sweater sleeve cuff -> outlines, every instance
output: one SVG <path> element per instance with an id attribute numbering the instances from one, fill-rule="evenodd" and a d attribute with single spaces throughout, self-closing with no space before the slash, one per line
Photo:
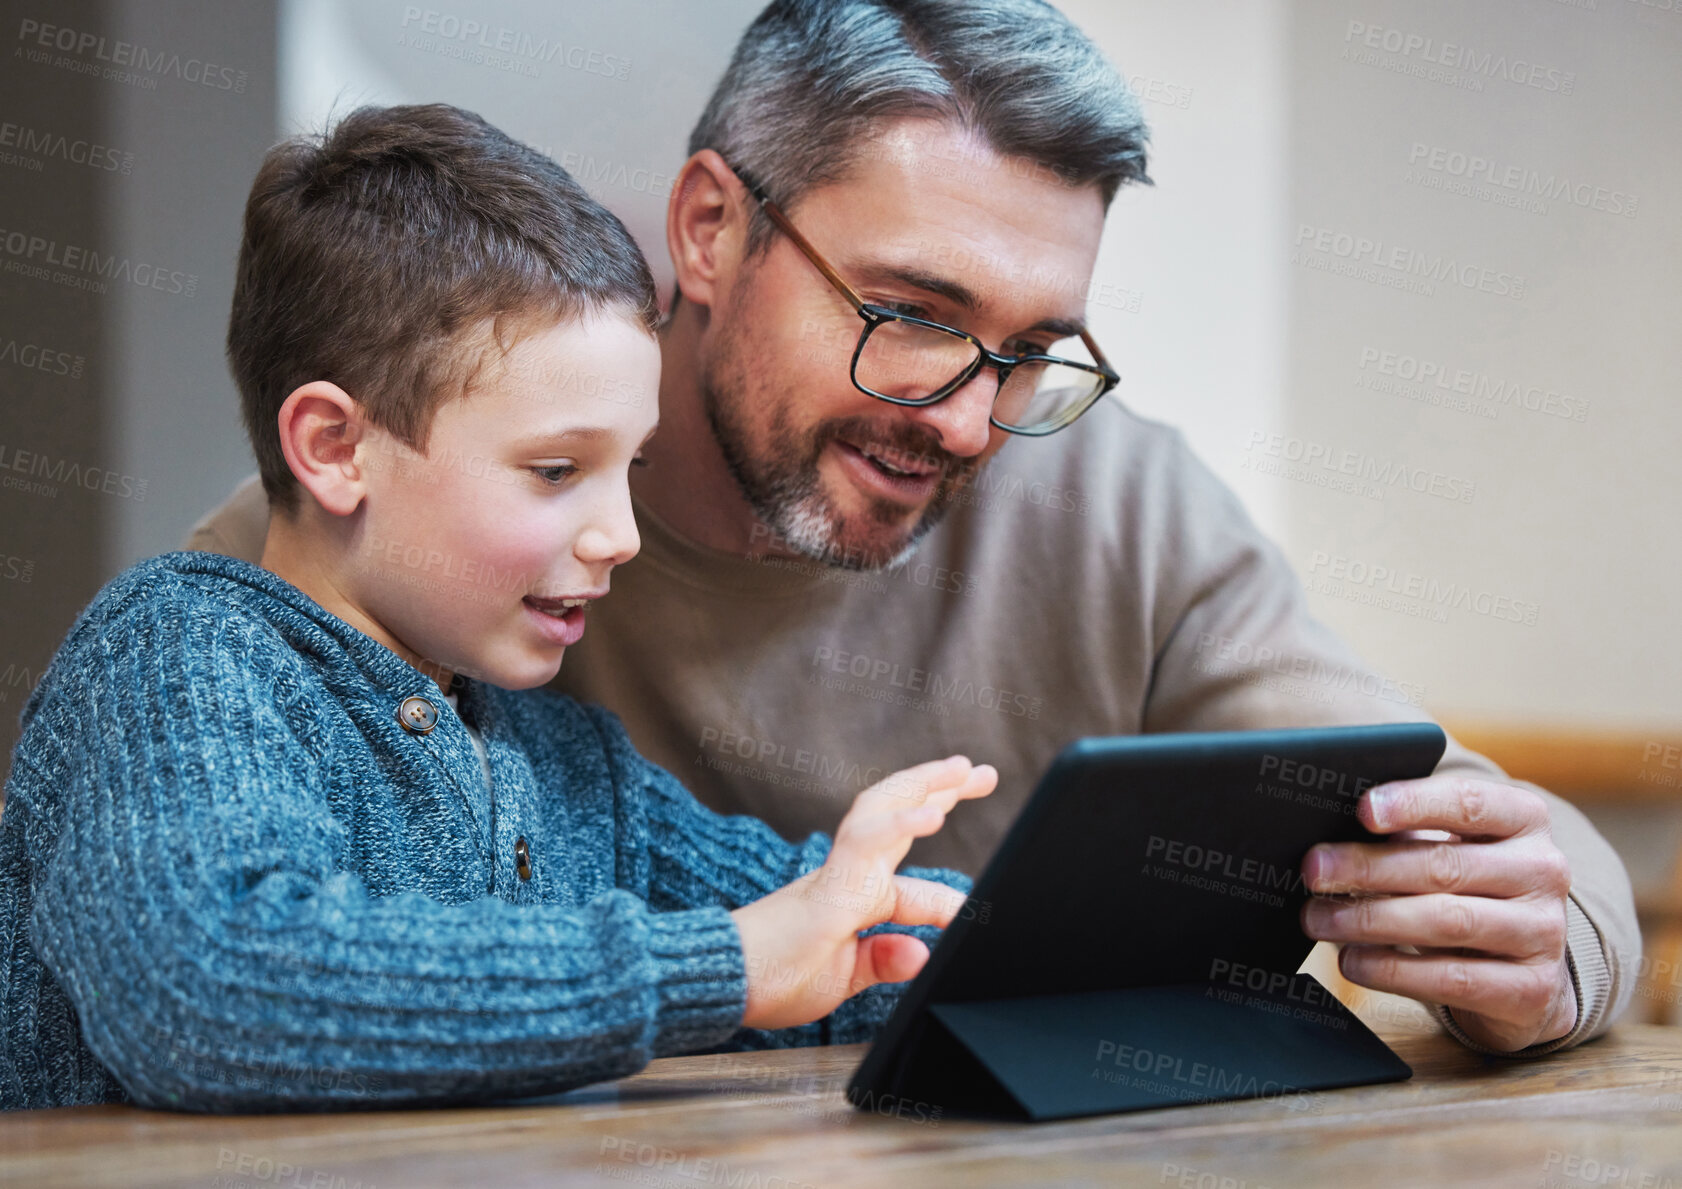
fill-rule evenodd
<path id="1" fill-rule="evenodd" d="M 741 1025 L 746 1003 L 746 974 L 739 933 L 729 912 L 721 907 L 649 915 L 649 955 L 653 968 L 657 1003 L 653 1049 L 655 1057 L 695 1051 L 726 1041 Z"/>
<path id="2" fill-rule="evenodd" d="M 1517 1058 L 1541 1056 L 1577 1045 L 1602 1031 L 1612 995 L 1612 979 L 1599 932 L 1578 904 L 1574 896 L 1567 900 L 1567 929 L 1566 962 L 1578 1005 L 1577 1019 L 1572 1029 L 1563 1036 L 1513 1051 L 1503 1051 L 1486 1046 L 1472 1039 L 1454 1018 L 1450 1008 L 1432 1004 L 1433 1013 L 1448 1033 L 1464 1046 L 1479 1053 Z"/>

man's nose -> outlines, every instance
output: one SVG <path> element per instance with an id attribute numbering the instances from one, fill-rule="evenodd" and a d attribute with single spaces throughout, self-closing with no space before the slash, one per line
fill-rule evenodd
<path id="1" fill-rule="evenodd" d="M 951 454 L 966 458 L 975 457 L 986 449 L 991 438 L 990 416 L 999 387 L 998 373 L 990 367 L 983 367 L 962 386 L 944 399 L 932 405 L 906 409 L 918 423 L 934 431 L 939 437 L 941 447 Z"/>

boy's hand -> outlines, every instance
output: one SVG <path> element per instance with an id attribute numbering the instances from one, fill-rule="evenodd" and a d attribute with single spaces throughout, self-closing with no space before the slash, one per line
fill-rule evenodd
<path id="1" fill-rule="evenodd" d="M 998 774 L 990 765 L 972 766 L 966 757 L 955 756 L 897 772 L 860 793 L 838 828 L 825 865 L 771 894 L 732 913 L 741 937 L 748 985 L 743 1027 L 776 1030 L 826 1017 L 844 1000 L 876 983 L 908 981 L 921 969 L 930 952 L 923 942 L 906 934 L 884 933 L 861 940 L 856 934 L 880 923 L 947 926 L 966 899 L 962 892 L 934 882 L 894 875 L 914 839 L 936 833 L 957 801 L 984 796 L 995 788 Z"/>

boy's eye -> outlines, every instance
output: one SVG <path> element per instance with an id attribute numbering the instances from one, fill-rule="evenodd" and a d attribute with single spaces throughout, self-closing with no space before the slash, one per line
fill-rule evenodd
<path id="1" fill-rule="evenodd" d="M 641 467 L 645 467 L 649 466 L 649 462 L 642 454 L 638 453 L 631 461 L 631 465 Z"/>
<path id="2" fill-rule="evenodd" d="M 560 464 L 532 467 L 531 471 L 547 484 L 558 485 L 578 472 L 579 468 L 573 463 L 561 463 Z"/>

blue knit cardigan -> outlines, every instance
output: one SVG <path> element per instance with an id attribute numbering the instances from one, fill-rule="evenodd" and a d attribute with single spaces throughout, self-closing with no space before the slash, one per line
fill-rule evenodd
<path id="1" fill-rule="evenodd" d="M 478 1102 L 557 1091 L 633 1073 L 652 1058 L 710 1048 L 772 1047 L 869 1039 L 902 988 L 870 988 L 818 1023 L 771 1033 L 743 1029 L 745 963 L 730 912 L 822 865 L 830 840 L 820 833 L 792 845 L 756 818 L 719 816 L 699 805 L 673 777 L 636 754 L 614 715 L 543 691 L 513 692 L 470 680 L 460 690 L 458 715 L 432 680 L 271 573 L 234 558 L 174 552 L 137 565 L 109 583 L 78 620 L 25 707 L 0 827 L 0 1109 L 127 1100 L 152 1107 L 227 1112 Z M 429 734 L 407 732 L 394 713 L 412 695 L 430 700 L 438 718 Z M 481 731 L 494 780 L 490 797 L 463 716 Z M 968 891 L 958 872 L 906 869 Z"/>

